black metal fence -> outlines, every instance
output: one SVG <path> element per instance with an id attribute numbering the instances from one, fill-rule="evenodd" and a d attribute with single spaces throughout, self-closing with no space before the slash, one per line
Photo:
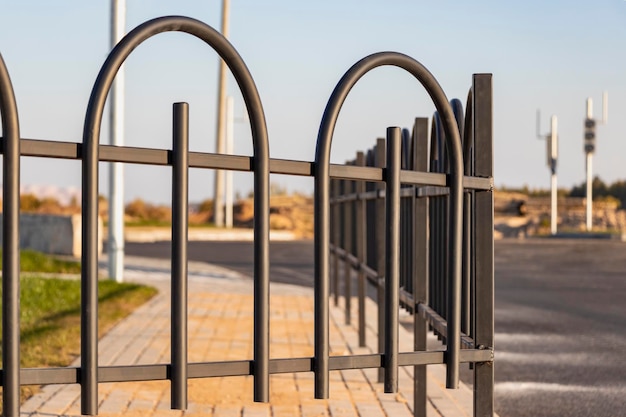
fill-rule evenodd
<path id="1" fill-rule="evenodd" d="M 376 145 L 366 152 L 359 152 L 346 166 L 377 167 L 378 178 L 362 176 L 360 180 L 332 179 L 331 217 L 333 264 L 332 282 L 335 304 L 342 293 L 345 298 L 345 321 L 351 323 L 351 298 L 356 295 L 360 346 L 366 346 L 365 299 L 368 295 L 368 284 L 373 288 L 378 306 L 378 352 L 385 352 L 384 366 L 378 376 L 389 393 L 398 382 L 388 368 L 397 366 L 386 352 L 397 352 L 398 303 L 414 316 L 414 352 L 426 351 L 427 329 L 431 329 L 446 346 L 447 386 L 451 389 L 458 384 L 459 362 L 474 362 L 475 415 L 493 415 L 493 362 L 482 355 L 493 355 L 493 290 L 492 107 L 491 74 L 474 75 L 465 114 L 460 100 L 454 99 L 450 104 L 456 126 L 451 127 L 462 140 L 463 172 L 453 166 L 450 155 L 459 151 L 450 140 L 439 111 L 432 117 L 430 135 L 427 118 L 417 118 L 412 129 L 388 128 L 386 139 L 378 139 Z M 426 397 L 426 381 L 425 364 L 415 366 L 415 415 L 426 415 L 425 401 Z M 454 177 L 461 177 L 464 190 L 462 195 L 454 194 Z M 356 294 L 352 291 L 353 280 L 357 285 Z"/>
<path id="2" fill-rule="evenodd" d="M 457 387 L 460 362 L 475 363 L 476 416 L 493 414 L 493 299 L 491 93 L 490 76 L 475 76 L 472 103 L 474 110 L 468 118 L 474 140 L 465 152 L 474 156 L 463 164 L 461 142 L 453 109 L 433 76 L 418 62 L 403 54 L 388 52 L 371 55 L 356 63 L 342 78 L 330 98 L 321 123 L 314 162 L 270 159 L 265 117 L 258 92 L 247 67 L 232 45 L 213 28 L 191 18 L 174 16 L 150 20 L 130 32 L 111 52 L 97 77 L 86 112 L 82 144 L 21 138 L 15 97 L 5 62 L 0 58 L 0 107 L 2 119 L 3 186 L 2 347 L 2 377 L 4 416 L 19 416 L 20 384 L 81 384 L 81 412 L 90 416 L 98 413 L 98 384 L 104 382 L 171 380 L 172 409 L 186 409 L 188 378 L 253 375 L 255 402 L 269 400 L 269 375 L 274 373 L 315 372 L 315 398 L 329 397 L 329 370 L 376 368 L 384 370 L 385 392 L 397 392 L 398 366 L 416 366 L 417 393 L 423 393 L 424 364 L 448 364 L 447 387 Z M 97 230 L 99 161 L 172 166 L 172 284 L 171 364 L 98 367 L 97 310 Z M 99 136 L 105 100 L 118 69 L 131 52 L 149 37 L 168 31 L 186 32 L 203 40 L 224 59 L 241 89 L 251 124 L 254 151 L 252 157 L 188 152 L 188 104 L 174 103 L 172 150 L 99 145 Z M 81 367 L 21 369 L 19 353 L 19 169 L 21 156 L 31 156 L 81 160 L 82 167 Z M 254 354 L 251 360 L 193 363 L 187 361 L 187 256 L 188 168 L 254 171 Z M 269 173 L 315 177 L 315 357 L 269 359 Z M 386 65 L 401 67 L 413 75 L 429 92 L 442 119 L 433 125 L 446 134 L 438 133 L 438 162 L 448 170 L 428 173 L 424 140 L 402 145 L 400 129 L 390 128 L 387 148 L 380 144 L 374 159 L 376 167 L 329 164 L 332 135 L 339 110 L 352 86 L 369 70 Z M 329 357 L 330 232 L 349 227 L 344 237 L 344 254 L 359 271 L 385 284 L 381 324 L 381 354 Z M 416 320 L 416 351 L 398 352 L 398 314 L 400 302 L 424 316 L 447 341 L 447 351 L 425 351 L 426 321 Z M 355 210 L 357 221 L 331 224 L 331 178 L 355 181 L 358 200 L 344 204 L 345 217 Z M 365 217 L 375 217 L 379 223 L 373 235 L 352 234 Z M 425 121 L 418 119 L 412 136 L 424 135 Z M 461 336 L 461 316 L 471 324 L 469 334 Z M 376 208 L 367 210 L 361 205 L 372 192 L 379 198 L 367 202 Z M 469 291 L 466 301 L 461 315 L 461 288 Z M 367 251 L 385 256 L 365 256 L 364 241 L 370 242 Z M 469 230 L 462 253 L 463 225 Z M 434 207 L 436 195 L 448 201 Z M 463 287 L 460 274 L 467 260 L 465 279 Z M 342 253 L 338 241 L 335 235 L 335 253 Z M 379 225 L 383 211 L 387 223 Z M 408 192 L 419 198 L 404 199 Z M 463 340 L 467 349 L 458 350 Z"/>

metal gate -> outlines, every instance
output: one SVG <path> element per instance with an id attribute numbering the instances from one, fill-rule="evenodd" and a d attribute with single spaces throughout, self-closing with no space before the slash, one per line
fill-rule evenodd
<path id="1" fill-rule="evenodd" d="M 386 392 L 396 392 L 399 366 L 416 366 L 417 394 L 422 392 L 424 365 L 446 363 L 448 388 L 456 388 L 460 362 L 474 363 L 476 416 L 493 414 L 493 297 L 491 91 L 490 75 L 475 76 L 470 102 L 474 112 L 467 112 L 465 143 L 465 169 L 458 126 L 460 121 L 434 77 L 420 63 L 403 54 L 388 52 L 371 55 L 356 63 L 338 83 L 325 109 L 318 136 L 314 162 L 270 159 L 265 117 L 256 86 L 245 64 L 232 45 L 218 31 L 192 18 L 174 16 L 154 19 L 137 27 L 116 45 L 102 67 L 93 87 L 86 113 L 82 144 L 20 138 L 17 108 L 8 72 L 0 56 L 0 107 L 2 119 L 3 186 L 2 375 L 4 415 L 19 416 L 20 384 L 81 384 L 81 413 L 94 416 L 98 411 L 98 384 L 104 382 L 170 380 L 172 409 L 186 409 L 188 378 L 253 375 L 255 401 L 268 402 L 270 373 L 315 372 L 315 398 L 329 398 L 329 370 L 382 368 Z M 97 310 L 97 230 L 99 161 L 172 166 L 172 237 L 171 364 L 98 367 Z M 173 141 L 171 150 L 99 145 L 99 136 L 105 101 L 117 71 L 132 51 L 148 38 L 169 30 L 191 34 L 211 46 L 228 65 L 242 92 L 252 128 L 253 157 L 188 152 L 188 104 L 175 102 L 173 109 Z M 80 160 L 82 167 L 81 367 L 20 369 L 19 346 L 19 171 L 21 155 Z M 193 363 L 187 361 L 187 252 L 188 168 L 254 171 L 254 354 L 251 360 Z M 315 177 L 315 357 L 269 359 L 269 173 Z M 446 171 L 429 172 L 422 159 L 426 154 L 423 141 L 418 140 L 401 150 L 401 131 L 397 128 L 388 129 L 386 168 L 378 158 L 376 168 L 329 164 L 332 135 L 338 113 L 350 89 L 365 73 L 379 66 L 397 66 L 414 75 L 432 97 L 441 120 L 432 125 L 437 129 L 435 154 Z M 386 286 L 380 354 L 329 357 L 329 333 L 330 261 L 331 249 Z M 377 218 L 385 212 L 385 233 L 368 236 L 369 245 L 384 245 L 385 259 L 371 265 L 341 249 L 337 240 L 330 246 L 330 232 L 339 228 L 336 218 L 331 229 L 331 179 L 355 180 L 360 188 L 365 181 L 386 186 L 376 192 Z M 421 314 L 446 341 L 447 351 L 426 351 L 421 341 L 426 331 L 425 320 L 416 320 L 416 351 L 398 352 L 398 313 L 400 302 Z M 426 123 L 419 118 L 412 136 L 420 138 Z M 360 205 L 365 199 L 361 187 L 351 204 Z M 408 218 L 414 228 L 401 233 L 400 224 Z M 426 201 L 430 201 L 430 240 L 427 231 Z M 400 201 L 408 192 L 417 198 Z M 446 204 L 437 203 L 436 195 L 446 199 Z M 363 236 L 350 238 L 361 243 Z M 427 281 L 426 269 L 432 271 Z"/>

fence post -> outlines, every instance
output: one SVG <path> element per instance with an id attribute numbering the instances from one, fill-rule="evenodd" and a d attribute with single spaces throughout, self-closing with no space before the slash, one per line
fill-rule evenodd
<path id="1" fill-rule="evenodd" d="M 475 192 L 476 238 L 475 326 L 475 342 L 476 348 L 494 348 L 494 282 L 493 243 L 493 192 L 490 190 Z M 492 74 L 478 74 L 473 76 L 473 111 L 474 117 L 475 175 L 481 177 L 491 177 L 493 173 L 492 100 Z M 478 417 L 493 416 L 493 405 L 494 373 L 493 362 L 476 363 L 474 374 L 474 415 Z"/>
<path id="2" fill-rule="evenodd" d="M 355 229 L 356 237 L 355 241 L 356 245 L 355 252 L 360 264 L 358 270 L 358 321 L 359 347 L 366 347 L 366 323 L 365 308 L 366 286 L 366 278 L 363 269 L 360 265 L 367 264 L 367 255 L 365 243 L 366 239 L 366 234 L 365 209 L 366 202 L 362 195 L 365 191 L 365 181 L 357 181 L 355 185 L 355 192 L 357 197 L 356 202 L 356 212 Z M 365 157 L 363 152 L 358 152 L 356 158 L 355 164 L 358 166 L 365 166 Z"/>
<path id="3" fill-rule="evenodd" d="M 385 268 L 385 327 L 386 335 L 385 339 L 384 362 L 385 375 L 384 388 L 384 393 L 395 393 L 398 389 L 399 315 L 399 281 L 400 259 L 400 206 L 401 130 L 397 127 L 389 127 L 387 131 L 387 158 L 385 182 L 386 186 L 385 193 L 385 255 L 386 259 Z"/>
<path id="4" fill-rule="evenodd" d="M 376 267 L 378 276 L 376 290 L 377 288 L 378 327 L 377 325 L 378 335 L 378 352 L 383 354 L 385 347 L 385 323 L 384 319 L 385 303 L 385 295 L 383 283 L 385 271 L 385 242 L 383 237 L 385 236 L 385 219 L 384 215 L 385 209 L 385 201 L 378 195 L 375 201 L 375 220 L 376 218 L 375 231 L 376 259 Z M 375 166 L 381 168 L 385 168 L 386 156 L 385 138 L 378 138 L 375 148 L 375 154 L 374 158 Z M 384 368 L 379 368 L 378 378 L 378 382 L 384 382 Z M 376 188 L 377 192 L 384 190 L 384 183 L 377 183 Z"/>
<path id="5" fill-rule="evenodd" d="M 187 103 L 175 103 L 173 108 L 174 116 L 173 124 L 172 199 L 172 218 L 171 289 L 171 364 L 172 368 L 171 383 L 171 409 L 185 410 L 187 406 L 187 371 L 188 349 L 187 330 L 188 326 L 187 317 L 187 258 L 188 224 L 188 171 L 189 107 Z"/>
<path id="6" fill-rule="evenodd" d="M 414 351 L 427 351 L 427 336 L 428 328 L 427 321 L 417 313 L 417 308 L 420 303 L 428 304 L 429 272 L 429 244 L 428 240 L 429 214 L 429 199 L 425 197 L 418 198 L 416 194 L 412 201 L 413 231 L 412 235 L 414 251 L 412 276 L 414 280 Z M 412 167 L 415 171 L 428 172 L 428 118 L 416 118 L 413 129 L 412 159 L 413 157 Z M 426 365 L 416 365 L 414 369 L 414 417 L 426 417 L 427 403 L 427 382 Z M 413 187 L 417 193 L 417 187 Z"/>
<path id="7" fill-rule="evenodd" d="M 346 198 L 343 203 L 343 248 L 345 252 L 344 265 L 344 287 L 345 309 L 345 325 L 351 325 L 351 274 L 352 266 L 348 256 L 352 253 L 352 214 L 351 209 L 353 203 Z M 343 180 L 343 197 L 349 197 L 352 193 L 352 181 L 347 180 Z"/>
<path id="8" fill-rule="evenodd" d="M 331 214 L 332 212 L 331 223 L 332 237 L 334 248 L 333 266 L 332 275 L 333 280 L 332 285 L 334 305 L 338 307 L 339 299 L 339 255 L 338 251 L 340 244 L 340 206 L 336 199 L 340 196 L 340 185 L 339 180 L 334 179 L 330 179 L 331 196 L 336 200 L 332 203 Z"/>

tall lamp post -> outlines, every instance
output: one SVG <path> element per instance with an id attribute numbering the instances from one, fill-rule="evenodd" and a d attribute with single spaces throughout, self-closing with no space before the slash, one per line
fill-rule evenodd
<path id="1" fill-rule="evenodd" d="M 119 282 L 123 282 L 124 262 L 124 180 L 123 163 L 110 163 L 109 180 L 109 206 L 108 211 L 109 215 L 108 230 L 108 271 L 110 278 Z M 124 146 L 124 67 L 122 66 L 117 74 L 111 90 L 110 109 L 110 144 L 116 146 Z M 125 24 L 126 4 L 125 0 L 112 0 L 111 7 L 111 50 L 125 34 Z"/>
<path id="2" fill-rule="evenodd" d="M 218 80 L 218 93 L 216 141 L 216 150 L 219 155 L 225 153 L 226 147 L 226 91 L 226 75 L 227 67 L 224 61 L 220 58 Z M 215 170 L 214 209 L 214 222 L 217 227 L 224 227 L 224 171 L 220 170 Z M 229 27 L 229 0 L 222 0 L 222 18 L 221 22 L 222 28 L 222 35 L 228 39 Z"/>
<path id="3" fill-rule="evenodd" d="M 593 192 L 592 185 L 593 181 L 592 170 L 593 155 L 595 151 L 596 139 L 595 133 L 596 121 L 593 117 L 593 102 L 591 97 L 588 97 L 586 103 L 586 117 L 584 121 L 584 151 L 586 155 L 586 230 L 591 231 L 593 226 L 592 217 Z M 608 92 L 603 92 L 603 115 L 601 123 L 606 124 L 608 120 Z"/>
<path id="4" fill-rule="evenodd" d="M 557 203 L 557 171 L 556 173 L 558 154 L 558 124 L 557 117 L 552 114 L 551 121 L 551 129 L 549 133 L 544 135 L 540 134 L 540 113 L 538 110 L 537 115 L 537 137 L 540 139 L 545 139 L 547 146 L 547 164 L 551 173 L 551 219 L 550 223 L 551 229 L 551 235 L 556 235 L 557 233 L 558 212 Z"/>

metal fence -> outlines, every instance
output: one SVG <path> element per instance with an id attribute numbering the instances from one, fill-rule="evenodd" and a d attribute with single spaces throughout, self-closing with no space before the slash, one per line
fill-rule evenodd
<path id="1" fill-rule="evenodd" d="M 398 304 L 414 315 L 414 351 L 425 354 L 427 330 L 431 328 L 446 347 L 443 359 L 447 366 L 447 388 L 457 387 L 460 362 L 470 362 L 474 372 L 474 415 L 493 415 L 493 292 L 492 105 L 491 74 L 474 75 L 465 113 L 458 98 L 450 102 L 448 115 L 439 109 L 432 117 L 430 134 L 428 118 L 416 118 L 412 129 L 388 128 L 386 139 L 378 139 L 376 145 L 366 152 L 357 152 L 355 159 L 345 162 L 348 166 L 377 168 L 378 178 L 362 176 L 360 181 L 336 179 L 331 182 L 332 277 L 335 305 L 340 295 L 345 296 L 345 322 L 351 323 L 351 297 L 356 295 L 360 346 L 366 346 L 365 299 L 369 293 L 378 303 L 378 349 L 385 353 L 379 379 L 385 383 L 385 390 L 391 393 L 398 382 L 394 370 L 403 354 L 394 360 L 392 355 L 397 353 Z M 436 362 L 425 361 L 415 366 L 415 416 L 426 416 L 426 378 L 425 365 Z M 462 155 L 462 169 L 453 159 Z M 353 280 L 357 285 L 356 294 L 352 290 Z M 457 189 L 462 183 L 463 191 Z"/>
<path id="2" fill-rule="evenodd" d="M 384 370 L 385 392 L 397 391 L 398 366 L 417 366 L 416 383 L 423 384 L 423 365 L 447 363 L 449 387 L 457 387 L 459 362 L 475 363 L 477 415 L 491 415 L 493 406 L 493 313 L 491 95 L 490 76 L 475 76 L 472 101 L 474 110 L 469 119 L 474 144 L 465 149 L 474 158 L 463 166 L 461 142 L 453 109 L 433 76 L 418 62 L 403 54 L 388 52 L 371 55 L 356 63 L 342 78 L 330 98 L 321 123 L 314 162 L 270 159 L 265 117 L 256 86 L 241 56 L 221 34 L 198 20 L 176 16 L 153 19 L 135 28 L 110 52 L 95 82 L 86 113 L 82 144 L 21 138 L 15 97 L 5 62 L 0 58 L 0 107 L 2 119 L 3 186 L 2 347 L 2 377 L 4 416 L 19 416 L 20 384 L 81 384 L 81 412 L 90 416 L 98 413 L 98 383 L 108 382 L 170 380 L 172 409 L 186 409 L 188 378 L 253 375 L 255 401 L 267 402 L 269 398 L 269 375 L 274 373 L 315 372 L 315 398 L 329 398 L 329 370 L 377 368 Z M 98 366 L 97 270 L 98 161 L 172 166 L 172 238 L 171 363 L 127 366 Z M 188 104 L 174 103 L 172 150 L 99 145 L 99 137 L 105 100 L 119 67 L 135 48 L 151 36 L 168 31 L 185 32 L 203 40 L 224 59 L 241 89 L 250 119 L 254 151 L 252 157 L 188 152 Z M 19 169 L 21 156 L 30 156 L 80 160 L 82 167 L 81 367 L 20 369 L 19 344 Z M 252 360 L 194 363 L 187 361 L 187 252 L 188 168 L 221 169 L 254 172 L 254 352 Z M 315 348 L 314 357 L 269 359 L 269 173 L 315 177 Z M 379 66 L 399 66 L 415 76 L 431 95 L 442 121 L 433 126 L 446 132 L 438 134 L 438 160 L 450 173 L 428 172 L 423 141 L 414 141 L 413 150 L 401 149 L 400 129 L 389 129 L 386 168 L 378 155 L 375 167 L 330 164 L 329 159 L 334 126 L 340 109 L 352 86 L 367 72 Z M 373 211 L 360 209 L 365 185 L 377 188 L 374 215 L 378 220 L 384 211 L 387 224 L 384 232 L 367 235 L 370 246 L 384 247 L 384 259 L 377 257 L 375 263 L 364 263 L 363 235 L 353 235 L 349 248 L 361 248 L 348 257 L 361 273 L 366 273 L 385 285 L 381 349 L 377 354 L 329 357 L 330 233 L 341 227 L 354 227 L 355 221 L 331 224 L 331 178 L 356 181 L 359 198 L 343 210 L 355 210 L 360 218 L 371 216 Z M 446 338 L 447 351 L 424 351 L 425 321 L 416 319 L 416 351 L 398 352 L 398 315 L 400 299 L 405 306 L 421 313 Z M 473 302 L 464 304 L 465 317 L 472 323 L 469 334 L 461 336 L 461 267 L 468 261 L 465 285 Z M 447 204 L 427 208 L 424 203 L 436 204 L 435 195 L 446 196 Z M 412 135 L 421 137 L 426 124 L 420 118 Z M 429 223 L 425 210 L 431 211 L 431 240 L 425 228 Z M 462 253 L 463 224 L 470 230 Z M 419 198 L 402 200 L 408 192 Z M 342 253 L 335 238 L 334 253 Z M 440 298 L 448 304 L 426 302 Z M 458 351 L 462 339 L 468 349 Z M 427 270 L 432 271 L 430 280 L 425 280 Z M 420 215 L 407 215 L 411 208 Z M 412 230 L 405 228 L 410 217 Z M 463 218 L 463 197 L 467 207 Z"/>

